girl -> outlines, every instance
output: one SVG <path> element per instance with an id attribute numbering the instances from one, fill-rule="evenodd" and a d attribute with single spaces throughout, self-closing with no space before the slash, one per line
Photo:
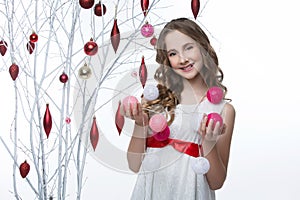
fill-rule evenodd
<path id="1" fill-rule="evenodd" d="M 160 65 L 155 74 L 154 78 L 158 81 L 159 97 L 152 101 L 142 100 L 142 104 L 136 103 L 123 110 L 124 116 L 135 120 L 135 126 L 128 150 L 127 156 L 130 169 L 135 172 L 139 172 L 136 185 L 132 195 L 132 199 L 162 200 L 177 199 L 193 199 L 210 200 L 215 199 L 214 190 L 221 188 L 226 178 L 232 134 L 234 126 L 235 114 L 234 108 L 225 97 L 227 89 L 222 83 L 223 74 L 218 65 L 218 58 L 206 35 L 194 21 L 183 18 L 173 20 L 165 25 L 159 36 L 156 47 L 157 51 L 156 60 Z M 167 141 L 157 141 L 151 136 L 152 132 L 148 127 L 151 116 L 157 112 L 168 113 L 168 123 L 170 130 L 170 135 Z M 208 89 L 215 85 L 223 90 L 224 96 L 223 100 L 217 104 L 210 103 L 206 96 Z M 193 170 L 198 163 L 199 156 L 204 156 L 209 162 L 210 167 L 206 174 L 200 174 Z M 220 113 L 223 119 L 223 126 L 218 122 L 214 124 L 213 120 L 208 120 L 207 115 L 210 111 Z"/>

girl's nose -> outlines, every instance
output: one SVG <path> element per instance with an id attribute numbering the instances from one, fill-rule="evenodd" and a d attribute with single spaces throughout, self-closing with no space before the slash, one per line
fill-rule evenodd
<path id="1" fill-rule="evenodd" d="M 180 64 L 185 64 L 189 62 L 188 58 L 182 54 L 180 54 L 179 57 Z"/>

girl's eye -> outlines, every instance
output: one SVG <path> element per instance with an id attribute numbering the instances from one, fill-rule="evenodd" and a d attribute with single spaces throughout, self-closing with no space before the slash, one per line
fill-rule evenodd
<path id="1" fill-rule="evenodd" d="M 190 50 L 193 49 L 193 46 L 188 46 L 187 45 L 186 50 Z"/>
<path id="2" fill-rule="evenodd" d="M 169 52 L 169 57 L 171 57 L 177 54 L 173 52 L 171 52 L 170 54 Z"/>

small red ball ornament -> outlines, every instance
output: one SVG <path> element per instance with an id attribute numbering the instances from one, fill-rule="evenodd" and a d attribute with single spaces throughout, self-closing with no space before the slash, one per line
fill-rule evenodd
<path id="1" fill-rule="evenodd" d="M 94 14 L 97 16 L 101 16 L 105 14 L 106 12 L 106 6 L 105 5 L 101 3 L 101 1 L 99 1 L 99 3 L 96 4 L 94 8 Z"/>
<path id="2" fill-rule="evenodd" d="M 157 42 L 157 38 L 154 36 L 153 36 L 150 41 L 150 44 L 153 46 L 155 46 Z"/>
<path id="3" fill-rule="evenodd" d="M 10 75 L 13 80 L 15 81 L 18 76 L 19 72 L 19 66 L 14 63 L 10 66 L 9 71 Z"/>
<path id="4" fill-rule="evenodd" d="M 19 168 L 20 172 L 22 178 L 25 178 L 28 174 L 30 170 L 30 166 L 27 162 L 26 159 L 20 166 Z"/>
<path id="5" fill-rule="evenodd" d="M 207 94 L 207 98 L 211 103 L 215 104 L 219 104 L 222 100 L 224 96 L 223 91 L 220 87 L 216 86 L 212 86 L 214 87 L 209 88 L 209 91 L 208 89 L 206 96 Z"/>
<path id="6" fill-rule="evenodd" d="M 145 37 L 151 37 L 153 35 L 154 31 L 154 27 L 150 24 L 147 22 L 142 26 L 141 30 L 141 34 Z"/>
<path id="7" fill-rule="evenodd" d="M 38 35 L 34 32 L 33 31 L 29 38 L 30 41 L 34 43 L 38 41 Z"/>
<path id="8" fill-rule="evenodd" d="M 97 54 L 98 50 L 98 46 L 96 42 L 94 42 L 92 38 L 91 38 L 89 42 L 87 42 L 84 46 L 84 51 L 87 55 L 92 56 L 96 54 Z"/>
<path id="9" fill-rule="evenodd" d="M 3 57 L 6 53 L 7 49 L 7 43 L 3 40 L 1 40 L 0 43 L 0 53 Z"/>
<path id="10" fill-rule="evenodd" d="M 92 8 L 93 4 L 94 6 L 94 0 L 79 0 L 79 3 L 81 7 L 85 9 L 89 9 Z"/>
<path id="11" fill-rule="evenodd" d="M 223 120 L 220 114 L 216 113 L 209 113 L 207 116 L 207 120 L 208 118 L 206 125 L 207 127 L 208 125 L 210 120 L 212 119 L 213 121 L 213 130 L 215 126 L 218 121 L 220 123 L 220 127 L 224 126 L 223 125 Z"/>
<path id="12" fill-rule="evenodd" d="M 63 72 L 60 76 L 59 78 L 60 82 L 65 83 L 68 81 L 68 76 Z"/>

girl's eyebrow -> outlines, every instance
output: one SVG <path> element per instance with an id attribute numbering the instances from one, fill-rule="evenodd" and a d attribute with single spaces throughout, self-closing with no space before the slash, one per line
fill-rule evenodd
<path id="1" fill-rule="evenodd" d="M 182 49 L 187 48 L 185 47 L 189 45 L 193 45 L 196 43 L 191 42 L 187 42 L 189 43 L 185 43 L 182 47 L 184 48 Z M 172 51 L 178 51 L 175 49 L 171 49 L 166 52 L 168 53 Z"/>

